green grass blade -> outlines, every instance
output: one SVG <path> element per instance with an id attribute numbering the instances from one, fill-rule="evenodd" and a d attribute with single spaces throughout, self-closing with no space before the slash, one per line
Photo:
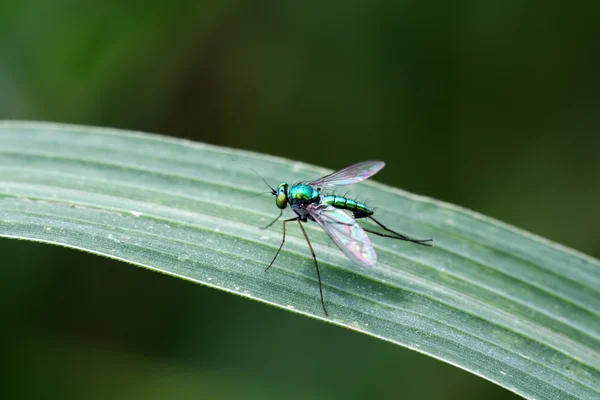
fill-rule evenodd
<path id="1" fill-rule="evenodd" d="M 316 178 L 328 171 L 313 166 L 264 155 L 140 133 L 75 126 L 36 123 L 0 122 L 0 236 L 57 244 L 107 256 L 325 320 L 422 352 L 470 371 L 529 398 L 600 398 L 600 264 L 597 260 L 459 207 L 414 195 L 371 181 L 351 187 L 354 195 L 372 198 L 381 222 L 417 238 L 435 238 L 435 249 L 371 236 L 380 260 L 374 269 L 353 265 L 313 222 L 305 225 L 320 262 L 325 298 L 331 318 L 325 318 L 320 303 L 314 266 L 300 229 L 290 225 L 284 249 L 271 270 L 263 272 L 282 240 L 280 223 L 267 230 L 257 229 L 279 213 L 272 196 L 252 196 L 267 188 L 249 167 L 256 169 L 271 184 Z"/>

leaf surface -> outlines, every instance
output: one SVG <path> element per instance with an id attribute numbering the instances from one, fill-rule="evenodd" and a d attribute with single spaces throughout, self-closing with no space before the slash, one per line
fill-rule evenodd
<path id="1" fill-rule="evenodd" d="M 325 299 L 331 317 L 326 318 L 320 306 L 316 274 L 309 250 L 298 226 L 289 225 L 287 241 L 273 268 L 265 272 L 281 241 L 280 222 L 267 230 L 258 229 L 278 215 L 273 196 L 254 196 L 267 188 L 251 169 L 257 170 L 273 187 L 283 180 L 290 182 L 314 179 L 331 171 L 280 158 L 148 134 L 77 126 L 7 121 L 0 123 L 0 236 L 50 243 L 88 251 L 220 289 L 334 323 L 419 351 L 470 371 L 529 398 L 600 398 L 600 264 L 597 260 L 476 213 L 438 201 L 414 195 L 370 180 L 351 187 L 352 195 L 371 198 L 381 222 L 414 238 L 435 238 L 435 249 L 370 235 L 380 261 L 372 268 L 352 264 L 314 222 L 304 224 L 320 263 Z"/>

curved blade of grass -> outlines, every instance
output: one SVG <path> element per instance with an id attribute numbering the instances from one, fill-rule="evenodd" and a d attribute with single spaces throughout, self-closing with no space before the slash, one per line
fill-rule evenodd
<path id="1" fill-rule="evenodd" d="M 372 236 L 380 260 L 374 269 L 352 265 L 316 225 L 309 223 L 305 225 L 321 264 L 325 298 L 331 318 L 325 318 L 320 305 L 314 266 L 300 229 L 290 228 L 284 249 L 269 273 L 263 272 L 281 242 L 281 225 L 263 231 L 258 228 L 278 214 L 272 196 L 251 197 L 265 186 L 249 167 L 258 170 L 268 182 L 293 181 L 317 177 L 329 171 L 279 158 L 147 134 L 74 126 L 34 123 L 0 122 L 0 236 L 52 243 L 96 253 L 214 287 L 338 324 L 430 355 L 470 371 L 529 398 L 600 398 L 600 264 L 597 260 L 467 210 L 411 194 L 371 181 L 353 187 L 353 193 L 376 199 L 378 212 L 385 223 L 420 238 L 436 238 L 433 249 Z"/>

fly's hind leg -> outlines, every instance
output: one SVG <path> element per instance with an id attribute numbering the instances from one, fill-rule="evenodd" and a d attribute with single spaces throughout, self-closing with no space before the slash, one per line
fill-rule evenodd
<path id="1" fill-rule="evenodd" d="M 367 232 L 375 234 L 379 236 L 393 238 L 414 243 L 417 244 L 429 247 L 433 247 L 433 244 L 427 243 L 433 241 L 433 239 L 428 239 L 420 240 L 409 238 L 390 229 L 371 216 L 367 217 L 372 220 L 378 225 L 385 230 L 394 234 L 395 235 L 390 235 L 378 232 L 363 228 Z"/>

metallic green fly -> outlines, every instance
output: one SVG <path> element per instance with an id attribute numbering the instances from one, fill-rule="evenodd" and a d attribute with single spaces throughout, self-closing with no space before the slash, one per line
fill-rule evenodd
<path id="1" fill-rule="evenodd" d="M 366 232 L 385 237 L 411 242 L 425 246 L 432 247 L 431 243 L 432 239 L 420 240 L 412 239 L 388 228 L 373 217 L 374 209 L 363 203 L 341 196 L 333 194 L 322 194 L 320 190 L 329 189 L 338 186 L 354 184 L 370 177 L 382 169 L 386 164 L 381 161 L 364 161 L 310 182 L 300 182 L 291 186 L 284 182 L 280 183 L 277 189 L 270 187 L 275 199 L 277 207 L 281 209 L 280 215 L 263 229 L 269 228 L 281 217 L 285 208 L 290 205 L 296 216 L 283 221 L 283 236 L 281 244 L 273 259 L 265 271 L 271 267 L 280 253 L 285 241 L 286 223 L 294 221 L 298 222 L 310 249 L 316 267 L 322 306 L 326 316 L 328 315 L 324 301 L 320 274 L 316 256 L 302 223 L 310 220 L 316 222 L 327 234 L 347 257 L 358 264 L 364 266 L 372 266 L 376 264 L 377 257 L 370 240 Z M 355 219 L 369 218 L 388 233 L 377 232 L 360 226 Z"/>

